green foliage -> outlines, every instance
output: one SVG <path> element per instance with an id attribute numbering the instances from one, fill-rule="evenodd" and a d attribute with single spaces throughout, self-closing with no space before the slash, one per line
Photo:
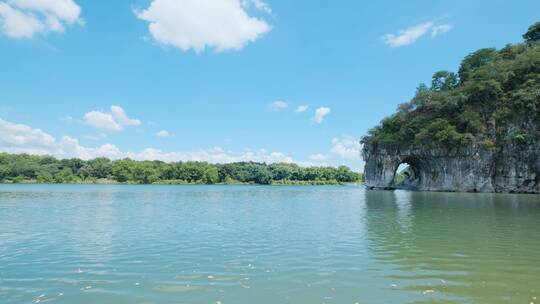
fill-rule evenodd
<path id="1" fill-rule="evenodd" d="M 445 71 L 436 72 L 433 76 L 431 87 L 420 84 L 413 98 L 407 103 L 400 104 L 396 113 L 384 119 L 362 139 L 362 143 L 387 149 L 396 149 L 402 146 L 415 144 L 441 146 L 451 148 L 474 142 L 491 149 L 509 139 L 517 143 L 530 142 L 540 139 L 540 100 L 540 42 L 540 22 L 532 26 L 524 36 L 528 42 L 514 45 L 510 44 L 499 50 L 491 48 L 481 49 L 466 56 L 461 63 L 458 74 Z M 516 126 L 529 130 L 525 139 L 521 134 L 516 135 L 511 132 Z"/>
<path id="2" fill-rule="evenodd" d="M 446 120 L 441 118 L 437 118 L 429 124 L 416 135 L 416 142 L 419 143 L 429 142 L 433 142 L 444 145 L 450 147 L 455 147 L 461 142 L 462 136 L 461 134 L 457 132 L 456 127 L 452 125 Z"/>
<path id="3" fill-rule="evenodd" d="M 458 76 L 454 73 L 446 71 L 438 71 L 433 75 L 432 80 L 432 85 L 431 90 L 434 91 L 441 91 L 450 90 L 454 88 L 458 85 Z"/>
<path id="4" fill-rule="evenodd" d="M 540 41 L 540 22 L 537 22 L 529 27 L 528 31 L 523 35 L 523 37 L 527 42 Z"/>
<path id="5" fill-rule="evenodd" d="M 263 163 L 247 162 L 224 164 L 211 164 L 204 162 L 184 162 L 166 163 L 159 161 L 138 161 L 127 159 L 112 161 L 105 158 L 100 158 L 86 161 L 78 159 L 70 159 L 58 160 L 49 156 L 37 156 L 22 154 L 14 154 L 0 153 L 0 181 L 17 183 L 26 182 L 49 183 L 64 183 L 111 182 L 145 184 L 159 183 L 164 184 L 265 184 L 335 184 L 359 182 L 361 175 L 352 171 L 347 167 L 343 166 L 338 168 L 330 167 L 302 167 L 295 164 L 281 163 L 268 165 Z"/>
<path id="6" fill-rule="evenodd" d="M 0 165 L 0 181 L 1 181 L 5 180 L 9 175 L 10 177 L 10 168 L 6 165 Z"/>
<path id="7" fill-rule="evenodd" d="M 497 53 L 496 49 L 490 48 L 484 48 L 486 49 L 481 49 L 466 56 L 462 62 L 458 72 L 461 83 L 462 83 L 470 79 L 471 75 L 480 68 L 494 61 L 497 57 Z"/>

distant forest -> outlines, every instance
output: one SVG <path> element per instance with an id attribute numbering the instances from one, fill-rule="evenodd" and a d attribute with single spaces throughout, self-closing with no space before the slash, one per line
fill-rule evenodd
<path id="1" fill-rule="evenodd" d="M 106 158 L 97 158 L 92 160 L 70 159 L 59 160 L 51 156 L 40 156 L 24 154 L 14 154 L 0 153 L 0 182 L 5 183 L 120 183 L 143 184 L 255 184 L 268 185 L 273 184 L 284 185 L 288 184 L 297 185 L 320 185 L 353 183 L 361 181 L 362 175 L 351 170 L 347 166 L 333 167 L 302 167 L 296 164 L 284 163 L 269 164 L 252 162 L 243 162 L 224 164 L 213 164 L 193 161 L 168 163 L 160 161 L 137 161 L 129 159 L 116 160 L 112 161 Z"/>

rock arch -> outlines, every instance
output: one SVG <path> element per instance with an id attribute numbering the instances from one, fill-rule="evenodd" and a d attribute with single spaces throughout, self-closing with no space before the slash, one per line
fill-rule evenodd
<path id="1" fill-rule="evenodd" d="M 517 181 L 513 176 L 507 177 L 519 164 L 512 164 L 512 168 L 504 168 L 498 164 L 497 152 L 491 149 L 485 149 L 480 146 L 471 145 L 456 149 L 450 149 L 419 146 L 402 147 L 391 150 L 365 144 L 362 152 L 365 163 L 364 175 L 365 179 L 365 186 L 370 189 L 404 189 L 424 191 L 498 192 L 508 192 L 517 188 L 519 192 L 539 192 L 529 185 L 526 190 L 521 190 L 523 183 L 516 187 L 512 183 L 509 191 L 500 185 L 508 185 L 507 178 L 512 182 Z M 401 163 L 407 163 L 411 167 L 408 180 L 404 183 L 398 185 L 394 181 L 396 171 Z M 531 172 L 528 168 L 520 169 L 521 172 Z"/>
<path id="2" fill-rule="evenodd" d="M 393 181 L 390 187 L 396 189 L 417 190 L 421 183 L 422 179 L 422 163 L 421 159 L 415 156 L 406 156 L 402 157 L 395 167 Z M 405 164 L 407 167 L 402 173 L 406 178 L 402 181 L 396 184 L 396 179 L 395 177 L 398 173 L 400 166 Z"/>

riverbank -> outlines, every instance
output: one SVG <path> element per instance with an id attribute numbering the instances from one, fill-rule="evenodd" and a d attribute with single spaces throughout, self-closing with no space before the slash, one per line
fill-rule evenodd
<path id="1" fill-rule="evenodd" d="M 0 153 L 0 182 L 17 183 L 70 184 L 101 183 L 105 184 L 116 183 L 141 184 L 206 184 L 210 185 L 219 184 L 234 185 L 238 184 L 263 185 L 279 184 L 292 185 L 332 185 L 358 182 L 362 180 L 362 174 L 354 171 L 345 166 L 336 167 L 322 166 L 305 167 L 291 163 L 277 163 L 271 164 L 252 162 L 242 162 L 221 164 L 193 161 L 168 163 L 160 161 L 138 161 L 130 159 L 112 160 L 105 158 L 98 158 L 89 160 L 75 159 L 57 159 L 51 156 L 40 156 L 24 154 L 16 154 Z"/>
<path id="2" fill-rule="evenodd" d="M 145 185 L 225 185 L 238 185 L 251 186 L 255 185 L 268 186 L 339 186 L 362 185 L 362 182 L 351 182 L 347 183 L 343 182 L 319 180 L 309 181 L 297 181 L 283 180 L 273 181 L 268 184 L 261 184 L 245 182 L 234 181 L 226 183 L 214 183 L 210 184 L 204 183 L 196 183 L 179 180 L 165 180 L 158 182 L 150 183 Z M 0 182 L 0 184 L 4 184 L 6 185 L 13 184 L 42 185 L 50 184 L 61 185 L 144 185 L 144 184 L 132 182 L 120 182 L 110 179 L 99 179 L 97 180 L 89 180 L 69 182 L 41 182 L 37 180 L 6 181 Z"/>
<path id="3" fill-rule="evenodd" d="M 242 162 L 221 164 L 193 161 L 168 163 L 160 161 L 138 161 L 130 159 L 112 160 L 105 158 L 98 158 L 89 160 L 73 159 L 64 159 L 60 160 L 50 156 L 40 156 L 24 154 L 16 154 L 0 153 L 0 182 L 15 183 L 28 183 L 109 184 L 113 183 L 144 184 L 252 184 L 268 185 L 272 184 L 299 185 L 332 185 L 358 182 L 362 180 L 362 174 L 354 171 L 345 166 L 334 167 L 328 166 L 318 166 L 306 167 L 291 163 L 274 163 L 270 164 L 254 162 Z"/>

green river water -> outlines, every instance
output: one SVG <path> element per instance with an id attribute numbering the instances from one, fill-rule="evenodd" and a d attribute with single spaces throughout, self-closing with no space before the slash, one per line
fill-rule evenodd
<path id="1" fill-rule="evenodd" d="M 540 195 L 432 193 L 397 191 L 368 191 L 359 186 L 292 187 L 252 186 L 108 186 L 86 185 L 0 185 L 0 303 L 219 303 L 223 304 L 332 303 L 540 303 Z"/>

